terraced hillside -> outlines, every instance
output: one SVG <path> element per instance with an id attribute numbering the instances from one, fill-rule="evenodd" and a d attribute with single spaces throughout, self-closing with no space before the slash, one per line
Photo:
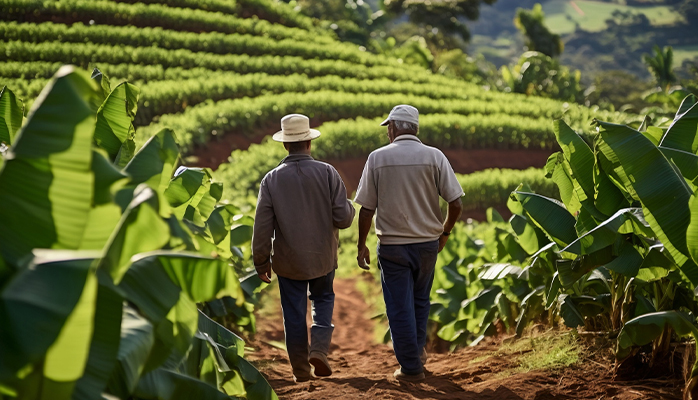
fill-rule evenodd
<path id="1" fill-rule="evenodd" d="M 350 189 L 355 188 L 366 154 L 388 140 L 378 122 L 395 104 L 408 103 L 417 106 L 422 114 L 421 139 L 444 150 L 459 174 L 494 168 L 542 167 L 555 144 L 550 119 L 562 118 L 581 132 L 595 116 L 608 121 L 627 121 L 633 116 L 597 111 L 573 104 L 488 90 L 470 83 L 435 74 L 390 58 L 367 53 L 354 45 L 337 41 L 332 32 L 319 29 L 314 21 L 298 13 L 284 3 L 267 0 L 145 0 L 141 2 L 102 0 L 0 0 L 0 85 L 6 85 L 27 101 L 33 99 L 61 64 L 75 64 L 85 68 L 98 67 L 114 81 L 127 80 L 141 86 L 137 119 L 137 141 L 139 145 L 165 126 L 176 131 L 183 149 L 198 158 L 198 164 L 219 169 L 218 177 L 227 181 L 228 198 L 254 193 L 259 178 L 282 158 L 283 148 L 263 139 L 277 129 L 281 116 L 295 112 L 308 114 L 323 133 L 314 150 L 317 156 L 338 166 Z M 492 171 L 465 178 L 474 194 L 466 208 L 474 212 L 491 205 L 501 205 L 512 176 L 527 178 L 535 189 L 543 173 L 539 171 L 513 174 Z"/>

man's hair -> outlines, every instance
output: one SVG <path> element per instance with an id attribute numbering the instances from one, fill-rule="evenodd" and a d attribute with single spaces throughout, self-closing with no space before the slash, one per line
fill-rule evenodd
<path id="1" fill-rule="evenodd" d="M 419 127 L 418 124 L 413 124 L 415 123 L 405 121 L 395 120 L 394 122 L 396 130 L 401 131 L 411 132 L 417 135 Z"/>
<path id="2" fill-rule="evenodd" d="M 291 153 L 300 152 L 305 151 L 307 147 L 307 143 L 310 142 L 308 139 L 308 141 L 294 142 L 288 142 L 284 144 L 287 146 L 287 150 Z"/>

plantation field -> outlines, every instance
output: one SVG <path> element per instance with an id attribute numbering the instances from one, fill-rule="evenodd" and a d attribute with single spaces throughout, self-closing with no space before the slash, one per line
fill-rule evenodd
<path id="1" fill-rule="evenodd" d="M 672 112 L 649 121 L 641 116 L 532 96 L 501 92 L 371 53 L 345 41 L 287 4 L 271 0 L 98 0 L 0 0 L 0 263 L 0 400 L 13 399 L 269 399 L 337 398 L 337 393 L 382 398 L 556 398 L 583 397 L 670 398 L 698 395 L 698 365 L 695 358 L 698 270 L 698 100 L 690 95 Z M 464 214 L 437 260 L 429 319 L 430 374 L 424 385 L 399 385 L 384 376 L 395 368 L 380 304 L 380 274 L 373 261 L 371 272 L 359 274 L 356 265 L 357 222 L 340 233 L 336 343 L 330 356 L 338 374 L 328 379 L 295 386 L 283 353 L 283 335 L 274 284 L 265 286 L 253 271 L 250 244 L 259 182 L 286 154 L 282 145 L 270 139 L 284 114 L 305 113 L 323 136 L 313 142 L 313 156 L 336 166 L 352 193 L 369 153 L 389 142 L 381 122 L 393 106 L 408 103 L 420 108 L 420 140 L 445 152 L 464 190 Z M 602 21 L 613 9 L 598 2 L 576 1 L 586 20 Z M 649 7 L 655 24 L 671 23 L 676 15 Z M 569 4 L 560 2 L 547 15 L 562 18 Z M 367 241 L 374 250 L 378 239 L 372 232 Z"/>
<path id="2" fill-rule="evenodd" d="M 546 15 L 545 25 L 554 33 L 563 34 L 574 32 L 576 23 L 585 31 L 599 31 L 606 27 L 605 20 L 611 18 L 614 11 L 630 12 L 644 14 L 653 25 L 670 25 L 684 18 L 670 6 L 632 6 L 588 0 L 551 0 L 543 3 L 543 10 Z"/>

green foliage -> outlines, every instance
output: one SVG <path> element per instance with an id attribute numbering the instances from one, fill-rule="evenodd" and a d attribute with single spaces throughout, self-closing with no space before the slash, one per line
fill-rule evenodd
<path id="1" fill-rule="evenodd" d="M 230 307 L 243 307 L 247 297 L 234 271 L 244 269 L 245 255 L 240 247 L 250 241 L 235 232 L 251 228 L 251 221 L 226 205 L 216 205 L 222 194 L 221 184 L 212 182 L 209 170 L 182 167 L 171 179 L 180 156 L 173 132 L 164 130 L 149 140 L 136 155 L 122 149 L 132 137 L 138 89 L 125 82 L 112 90 L 105 75 L 94 74 L 98 81 L 71 66 L 60 69 L 31 109 L 27 121 L 15 137 L 0 172 L 0 196 L 4 205 L 0 214 L 0 351 L 0 383 L 7 398 L 94 399 L 104 394 L 120 398 L 182 398 L 232 398 L 240 395 L 268 400 L 277 398 L 266 381 L 244 358 L 244 341 L 198 312 L 196 304 L 228 296 Z M 0 118 L 1 124 L 9 125 L 4 113 Z"/>
<path id="2" fill-rule="evenodd" d="M 167 126 L 180 132 L 185 149 L 193 143 L 206 143 L 210 137 L 232 131 L 251 132 L 263 123 L 280 119 L 283 115 L 291 113 L 304 113 L 322 120 L 336 120 L 361 115 L 369 118 L 382 116 L 395 104 L 407 103 L 416 106 L 422 115 L 435 114 L 463 114 L 469 116 L 462 120 L 465 124 L 446 125 L 435 129 L 460 130 L 459 136 L 453 134 L 434 139 L 432 143 L 440 145 L 468 147 L 466 137 L 474 134 L 475 143 L 489 143 L 488 147 L 514 147 L 551 148 L 549 130 L 541 119 L 545 117 L 564 117 L 569 119 L 573 125 L 580 127 L 592 115 L 605 116 L 621 120 L 628 118 L 624 114 L 593 111 L 573 104 L 562 104 L 543 99 L 523 100 L 515 103 L 495 101 L 507 95 L 493 93 L 490 101 L 475 99 L 456 100 L 452 99 L 440 100 L 415 95 L 346 93 L 339 97 L 335 91 L 311 92 L 261 96 L 251 99 L 224 100 L 213 104 L 205 104 L 188 108 L 182 114 L 161 116 L 159 122 L 140 129 L 140 135 L 149 135 Z M 511 145 L 507 143 L 504 134 L 506 128 L 514 138 Z M 479 126 L 487 126 L 486 130 L 480 132 Z M 483 120 L 477 122 L 476 115 Z M 335 150 L 342 150 L 340 145 Z"/>
<path id="3" fill-rule="evenodd" d="M 485 0 L 471 1 L 465 0 L 441 2 L 427 1 L 383 0 L 383 4 L 386 10 L 397 15 L 401 15 L 406 14 L 412 23 L 422 26 L 429 26 L 440 30 L 449 35 L 457 35 L 464 40 L 468 40 L 470 35 L 468 30 L 462 19 L 476 20 L 479 15 L 479 9 L 482 3 L 487 4 L 492 4 L 497 0 Z"/>
<path id="4" fill-rule="evenodd" d="M 673 71 L 673 50 L 671 46 L 667 46 L 663 49 L 655 45 L 653 48 L 653 54 L 644 54 L 642 59 L 654 77 L 657 85 L 662 88 L 667 88 L 677 81 L 676 76 Z"/>
<path id="5" fill-rule="evenodd" d="M 54 21 L 72 22 L 76 20 L 86 23 L 90 21 L 100 25 L 133 25 L 141 27 L 150 26 L 158 26 L 166 29 L 196 32 L 219 32 L 231 34 L 243 34 L 266 35 L 275 39 L 285 39 L 290 38 L 320 42 L 331 42 L 332 38 L 314 31 L 287 27 L 267 21 L 205 11 L 200 9 L 185 9 L 156 4 L 145 4 L 139 3 L 131 4 L 107 1 L 63 0 L 59 1 L 47 0 L 6 0 L 0 6 L 0 13 L 6 21 L 25 21 L 28 15 L 32 18 L 48 17 Z"/>
<path id="6" fill-rule="evenodd" d="M 492 207 L 505 207 L 513 186 L 517 187 L 521 182 L 526 182 L 536 192 L 549 197 L 558 198 L 557 189 L 552 181 L 546 178 L 545 170 L 533 168 L 523 170 L 501 169 L 490 169 L 465 175 L 457 175 L 459 182 L 465 193 L 462 199 L 464 211 L 478 209 L 482 210 Z"/>
<path id="7" fill-rule="evenodd" d="M 160 48 L 169 50 L 186 49 L 191 51 L 218 54 L 246 54 L 250 56 L 266 55 L 285 56 L 298 56 L 310 59 L 336 59 L 369 66 L 397 64 L 393 59 L 368 54 L 352 46 L 341 43 L 313 42 L 309 43 L 300 41 L 296 38 L 277 38 L 255 34 L 226 34 L 218 32 L 210 32 L 198 33 L 167 30 L 157 27 L 114 26 L 86 25 L 79 23 L 68 25 L 48 22 L 37 24 L 12 22 L 0 22 L 0 34 L 8 41 L 12 40 L 36 43 L 52 41 L 59 36 L 62 42 L 69 43 L 120 44 L 125 46 L 148 47 L 156 45 Z"/>
<path id="8" fill-rule="evenodd" d="M 526 45 L 529 51 L 539 52 L 553 58 L 559 56 L 564 51 L 564 45 L 559 35 L 551 33 L 544 23 L 545 15 L 540 4 L 536 3 L 532 10 L 518 9 L 514 21 L 515 25 L 527 39 Z"/>
<path id="9" fill-rule="evenodd" d="M 649 126 L 646 121 L 639 131 L 627 126 L 596 121 L 596 135 L 582 137 L 560 120 L 554 123 L 555 136 L 562 151 L 551 156 L 544 170 L 559 189 L 562 202 L 534 193 L 525 180 L 511 195 L 508 205 L 513 214 L 507 226 L 495 212 L 487 213 L 491 225 L 481 228 L 459 225 L 443 253 L 435 278 L 431 319 L 439 325 L 438 336 L 455 344 L 478 343 L 484 335 L 494 333 L 493 325 L 498 319 L 509 330 L 521 334 L 528 323 L 542 319 L 570 327 L 619 332 L 617 357 L 622 360 L 637 351 L 637 347 L 652 344 L 650 359 L 667 355 L 673 332 L 680 336 L 695 335 L 698 304 L 694 297 L 696 286 L 696 196 L 696 137 L 698 130 L 695 97 L 689 96 L 683 101 L 669 129 Z M 695 365 L 685 391 L 692 394 L 695 389 Z"/>
<path id="10" fill-rule="evenodd" d="M 4 124 L 0 125 L 0 143 L 3 143 L 7 146 L 11 145 L 15 138 L 17 132 L 22 125 L 24 113 L 24 107 L 21 100 L 17 98 L 15 94 L 5 86 L 0 91 L 0 112 L 2 115 Z"/>
<path id="11" fill-rule="evenodd" d="M 529 51 L 523 54 L 519 60 L 518 64 L 510 68 L 503 65 L 500 69 L 505 91 L 509 91 L 517 93 L 523 93 L 529 96 L 539 96 L 568 101 L 580 102 L 584 95 L 580 85 L 581 76 L 580 71 L 570 72 L 568 68 L 560 65 L 558 61 L 542 53 Z"/>
<path id="12" fill-rule="evenodd" d="M 263 72 L 276 75 L 282 75 L 303 72 L 310 76 L 319 76 L 331 74 L 348 77 L 361 77 L 365 78 L 386 77 L 401 79 L 409 75 L 411 69 L 380 66 L 373 68 L 365 67 L 357 67 L 352 63 L 344 61 L 307 59 L 303 57 L 278 57 L 269 55 L 254 57 L 246 54 L 236 55 L 222 55 L 207 53 L 198 53 L 183 49 L 171 50 L 157 48 L 101 45 L 89 43 L 67 43 L 53 42 L 33 43 L 12 41 L 3 44 L 3 60 L 59 62 L 67 58 L 80 65 L 86 66 L 92 63 L 108 64 L 119 63 L 142 65 L 160 65 L 164 68 L 173 67 L 191 68 L 202 67 L 212 70 L 234 71 L 240 73 Z M 415 69 L 416 75 L 425 72 Z M 124 76 L 118 73 L 112 73 L 113 76 Z"/>
<path id="13" fill-rule="evenodd" d="M 309 30 L 313 30 L 314 25 L 311 19 L 280 2 L 268 0 L 238 0 L 234 1 L 216 0 L 170 0 L 166 1 L 160 0 L 147 0 L 139 2 L 150 4 L 164 4 L 170 7 L 174 7 L 187 8 L 195 10 L 203 10 L 240 16 L 247 18 L 254 15 L 271 22 L 293 27 L 297 27 Z"/>

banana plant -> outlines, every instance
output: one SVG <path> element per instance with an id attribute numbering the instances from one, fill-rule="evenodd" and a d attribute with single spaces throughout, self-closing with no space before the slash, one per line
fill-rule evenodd
<path id="1" fill-rule="evenodd" d="M 209 171 L 191 169 L 174 176 L 180 157 L 174 133 L 165 129 L 153 137 L 134 155 L 132 124 L 138 90 L 126 83 L 112 90 L 105 76 L 98 81 L 74 67 L 63 67 L 58 71 L 29 111 L 26 123 L 11 136 L 0 174 L 0 327 L 0 397 L 30 399 L 86 399 L 103 398 L 140 399 L 277 398 L 265 379 L 244 358 L 244 341 L 200 313 L 196 304 L 227 296 L 240 308 L 246 299 L 233 266 L 230 229 L 239 218 L 232 210 L 218 205 L 220 186 L 211 181 Z M 14 128 L 22 116 L 16 107 L 1 101 L 0 126 Z M 183 184 L 189 170 L 202 179 Z"/>

